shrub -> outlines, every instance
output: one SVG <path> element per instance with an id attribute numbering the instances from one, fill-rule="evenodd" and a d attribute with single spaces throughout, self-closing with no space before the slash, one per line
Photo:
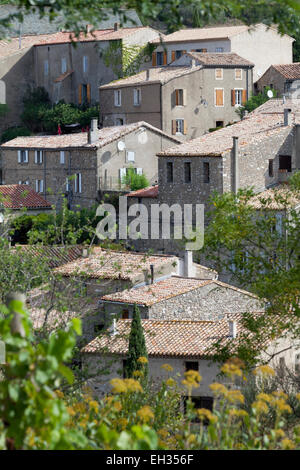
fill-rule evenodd
<path id="1" fill-rule="evenodd" d="M 17 137 L 22 136 L 29 136 L 31 135 L 31 131 L 28 128 L 24 127 L 11 127 L 2 133 L 1 139 L 1 143 L 3 143 L 11 140 Z"/>

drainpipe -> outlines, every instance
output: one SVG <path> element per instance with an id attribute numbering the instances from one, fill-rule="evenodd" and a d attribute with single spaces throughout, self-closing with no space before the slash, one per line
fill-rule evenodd
<path id="1" fill-rule="evenodd" d="M 233 191 L 236 195 L 237 194 L 239 187 L 239 174 L 238 155 L 238 137 L 234 135 L 233 140 L 232 159 L 233 187 Z"/>

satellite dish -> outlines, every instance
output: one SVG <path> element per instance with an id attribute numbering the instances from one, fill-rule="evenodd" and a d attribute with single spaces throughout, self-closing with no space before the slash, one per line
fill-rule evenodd
<path id="1" fill-rule="evenodd" d="M 268 90 L 267 95 L 269 98 L 273 98 L 273 92 L 270 90 Z"/>
<path id="2" fill-rule="evenodd" d="M 262 72 L 259 68 L 257 71 L 257 76 L 260 76 L 258 77 L 262 76 Z"/>
<path id="3" fill-rule="evenodd" d="M 126 147 L 125 143 L 124 141 L 120 141 L 117 143 L 117 147 L 119 151 L 124 151 Z"/>

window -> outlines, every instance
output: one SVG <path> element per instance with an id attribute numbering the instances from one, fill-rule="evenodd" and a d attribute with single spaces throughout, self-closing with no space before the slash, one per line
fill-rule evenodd
<path id="1" fill-rule="evenodd" d="M 35 163 L 38 164 L 42 164 L 43 160 L 43 152 L 40 150 L 36 150 L 35 153 Z"/>
<path id="2" fill-rule="evenodd" d="M 218 107 L 223 107 L 224 105 L 224 89 L 215 89 L 215 106 Z"/>
<path id="3" fill-rule="evenodd" d="M 83 73 L 87 73 L 88 69 L 88 56 L 83 56 Z"/>
<path id="4" fill-rule="evenodd" d="M 289 155 L 280 155 L 279 158 L 279 170 L 286 170 L 287 172 L 291 172 L 291 156 Z"/>
<path id="5" fill-rule="evenodd" d="M 36 180 L 35 189 L 36 192 L 42 193 L 44 189 L 44 181 L 42 180 Z"/>
<path id="6" fill-rule="evenodd" d="M 65 162 L 65 153 L 64 151 L 60 151 L 60 164 L 64 164 Z"/>
<path id="7" fill-rule="evenodd" d="M 295 371 L 297 374 L 300 373 L 300 354 L 296 354 L 295 357 Z"/>
<path id="8" fill-rule="evenodd" d="M 173 181 L 173 163 L 171 162 L 167 162 L 167 182 L 172 183 Z"/>
<path id="9" fill-rule="evenodd" d="M 210 167 L 208 162 L 203 162 L 203 179 L 204 183 L 209 183 L 210 181 Z"/>
<path id="10" fill-rule="evenodd" d="M 86 84 L 82 84 L 82 88 L 81 103 L 83 103 L 83 104 L 87 103 L 87 86 Z"/>
<path id="11" fill-rule="evenodd" d="M 176 89 L 175 92 L 175 105 L 178 106 L 184 106 L 185 104 L 185 94 L 183 89 Z"/>
<path id="12" fill-rule="evenodd" d="M 127 309 L 123 309 L 121 313 L 121 318 L 124 319 L 129 319 L 129 310 Z"/>
<path id="13" fill-rule="evenodd" d="M 191 163 L 189 162 L 185 162 L 184 165 L 184 182 L 186 183 L 190 183 L 191 181 Z"/>
<path id="14" fill-rule="evenodd" d="M 159 66 L 163 65 L 164 57 L 162 56 L 164 56 L 163 52 L 157 52 L 156 55 L 156 64 Z"/>
<path id="15" fill-rule="evenodd" d="M 216 125 L 217 129 L 219 127 L 224 127 L 224 121 L 216 121 Z"/>
<path id="16" fill-rule="evenodd" d="M 75 193 L 80 193 L 82 192 L 81 179 L 81 173 L 77 173 L 75 177 Z"/>
<path id="17" fill-rule="evenodd" d="M 186 372 L 190 370 L 198 371 L 199 369 L 199 365 L 198 361 L 188 361 L 186 362 L 185 363 L 185 370 Z"/>
<path id="18" fill-rule="evenodd" d="M 124 120 L 121 118 L 116 118 L 115 121 L 115 125 L 118 126 L 122 126 L 124 124 Z"/>
<path id="19" fill-rule="evenodd" d="M 127 162 L 134 162 L 135 160 L 135 152 L 133 151 L 126 151 L 126 154 Z"/>
<path id="20" fill-rule="evenodd" d="M 19 150 L 18 153 L 18 163 L 28 163 L 28 151 L 26 150 Z"/>
<path id="21" fill-rule="evenodd" d="M 219 68 L 217 69 L 215 69 L 215 79 L 218 80 L 222 80 L 223 78 L 223 69 Z"/>
<path id="22" fill-rule="evenodd" d="M 44 76 L 48 76 L 49 70 L 49 64 L 48 60 L 45 60 L 44 63 Z"/>
<path id="23" fill-rule="evenodd" d="M 242 80 L 242 69 L 235 69 L 235 80 Z"/>
<path id="24" fill-rule="evenodd" d="M 176 133 L 183 134 L 184 132 L 184 120 L 182 119 L 176 119 Z"/>
<path id="25" fill-rule="evenodd" d="M 235 89 L 237 90 L 234 90 L 235 94 L 235 106 L 241 106 L 242 104 L 242 94 L 243 90 L 239 89 Z"/>
<path id="26" fill-rule="evenodd" d="M 114 93 L 114 105 L 120 107 L 121 105 L 121 90 L 115 90 Z"/>
<path id="27" fill-rule="evenodd" d="M 99 323 L 101 324 L 95 324 L 94 327 L 94 333 L 97 333 L 95 334 L 102 332 L 105 326 L 105 324 L 103 323 Z"/>
<path id="28" fill-rule="evenodd" d="M 61 72 L 62 74 L 66 72 L 67 70 L 67 62 L 66 58 L 62 58 L 61 61 Z"/>
<path id="29" fill-rule="evenodd" d="M 178 59 L 182 56 L 183 52 L 182 50 L 176 50 L 175 53 L 175 59 Z"/>
<path id="30" fill-rule="evenodd" d="M 207 409 L 211 411 L 213 410 L 213 397 L 202 396 L 198 397 L 192 396 L 190 399 L 194 406 L 194 409 L 198 409 L 203 408 Z M 184 397 L 183 398 L 184 413 L 186 413 L 186 409 L 187 409 L 186 403 L 189 398 L 188 396 Z M 199 422 L 199 418 L 194 418 L 193 422 Z M 204 424 L 207 425 L 209 424 L 209 421 L 204 420 Z"/>
<path id="31" fill-rule="evenodd" d="M 224 52 L 224 48 L 222 47 L 216 47 L 215 50 L 216 53 L 223 53 Z"/>
<path id="32" fill-rule="evenodd" d="M 274 177 L 274 175 L 273 160 L 271 159 L 269 159 L 268 164 L 268 171 L 269 177 Z"/>
<path id="33" fill-rule="evenodd" d="M 79 104 L 85 104 L 90 103 L 91 99 L 91 88 L 90 84 L 80 84 L 79 87 L 79 93 L 78 100 Z"/>
<path id="34" fill-rule="evenodd" d="M 135 93 L 133 93 L 134 101 L 134 105 L 136 106 L 140 105 L 141 101 L 141 89 L 139 88 L 135 88 L 133 92 Z"/>
<path id="35" fill-rule="evenodd" d="M 23 185 L 24 184 L 29 185 L 29 180 L 23 181 L 20 180 L 18 183 L 19 185 Z"/>
<path id="36" fill-rule="evenodd" d="M 199 49 L 196 49 L 196 52 L 205 53 L 207 52 L 207 48 L 203 48 Z"/>

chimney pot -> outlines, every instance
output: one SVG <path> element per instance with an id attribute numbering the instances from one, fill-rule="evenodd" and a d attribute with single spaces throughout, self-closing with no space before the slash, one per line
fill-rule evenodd
<path id="1" fill-rule="evenodd" d="M 285 108 L 284 111 L 284 126 L 290 126 L 292 123 L 292 110 L 289 108 Z"/>
<path id="2" fill-rule="evenodd" d="M 118 31 L 119 29 L 119 24 L 120 23 L 116 22 L 114 24 L 114 31 Z"/>
<path id="3" fill-rule="evenodd" d="M 93 118 L 91 121 L 91 125 L 88 134 L 88 143 L 91 144 L 97 142 L 99 138 L 98 121 L 98 119 L 97 118 Z"/>
<path id="4" fill-rule="evenodd" d="M 189 250 L 187 250 L 185 251 L 184 260 L 184 276 L 187 277 L 193 277 L 194 275 L 193 256 L 193 252 Z"/>
<path id="5" fill-rule="evenodd" d="M 147 69 L 146 72 L 146 80 L 148 81 L 150 78 L 150 69 Z"/>

